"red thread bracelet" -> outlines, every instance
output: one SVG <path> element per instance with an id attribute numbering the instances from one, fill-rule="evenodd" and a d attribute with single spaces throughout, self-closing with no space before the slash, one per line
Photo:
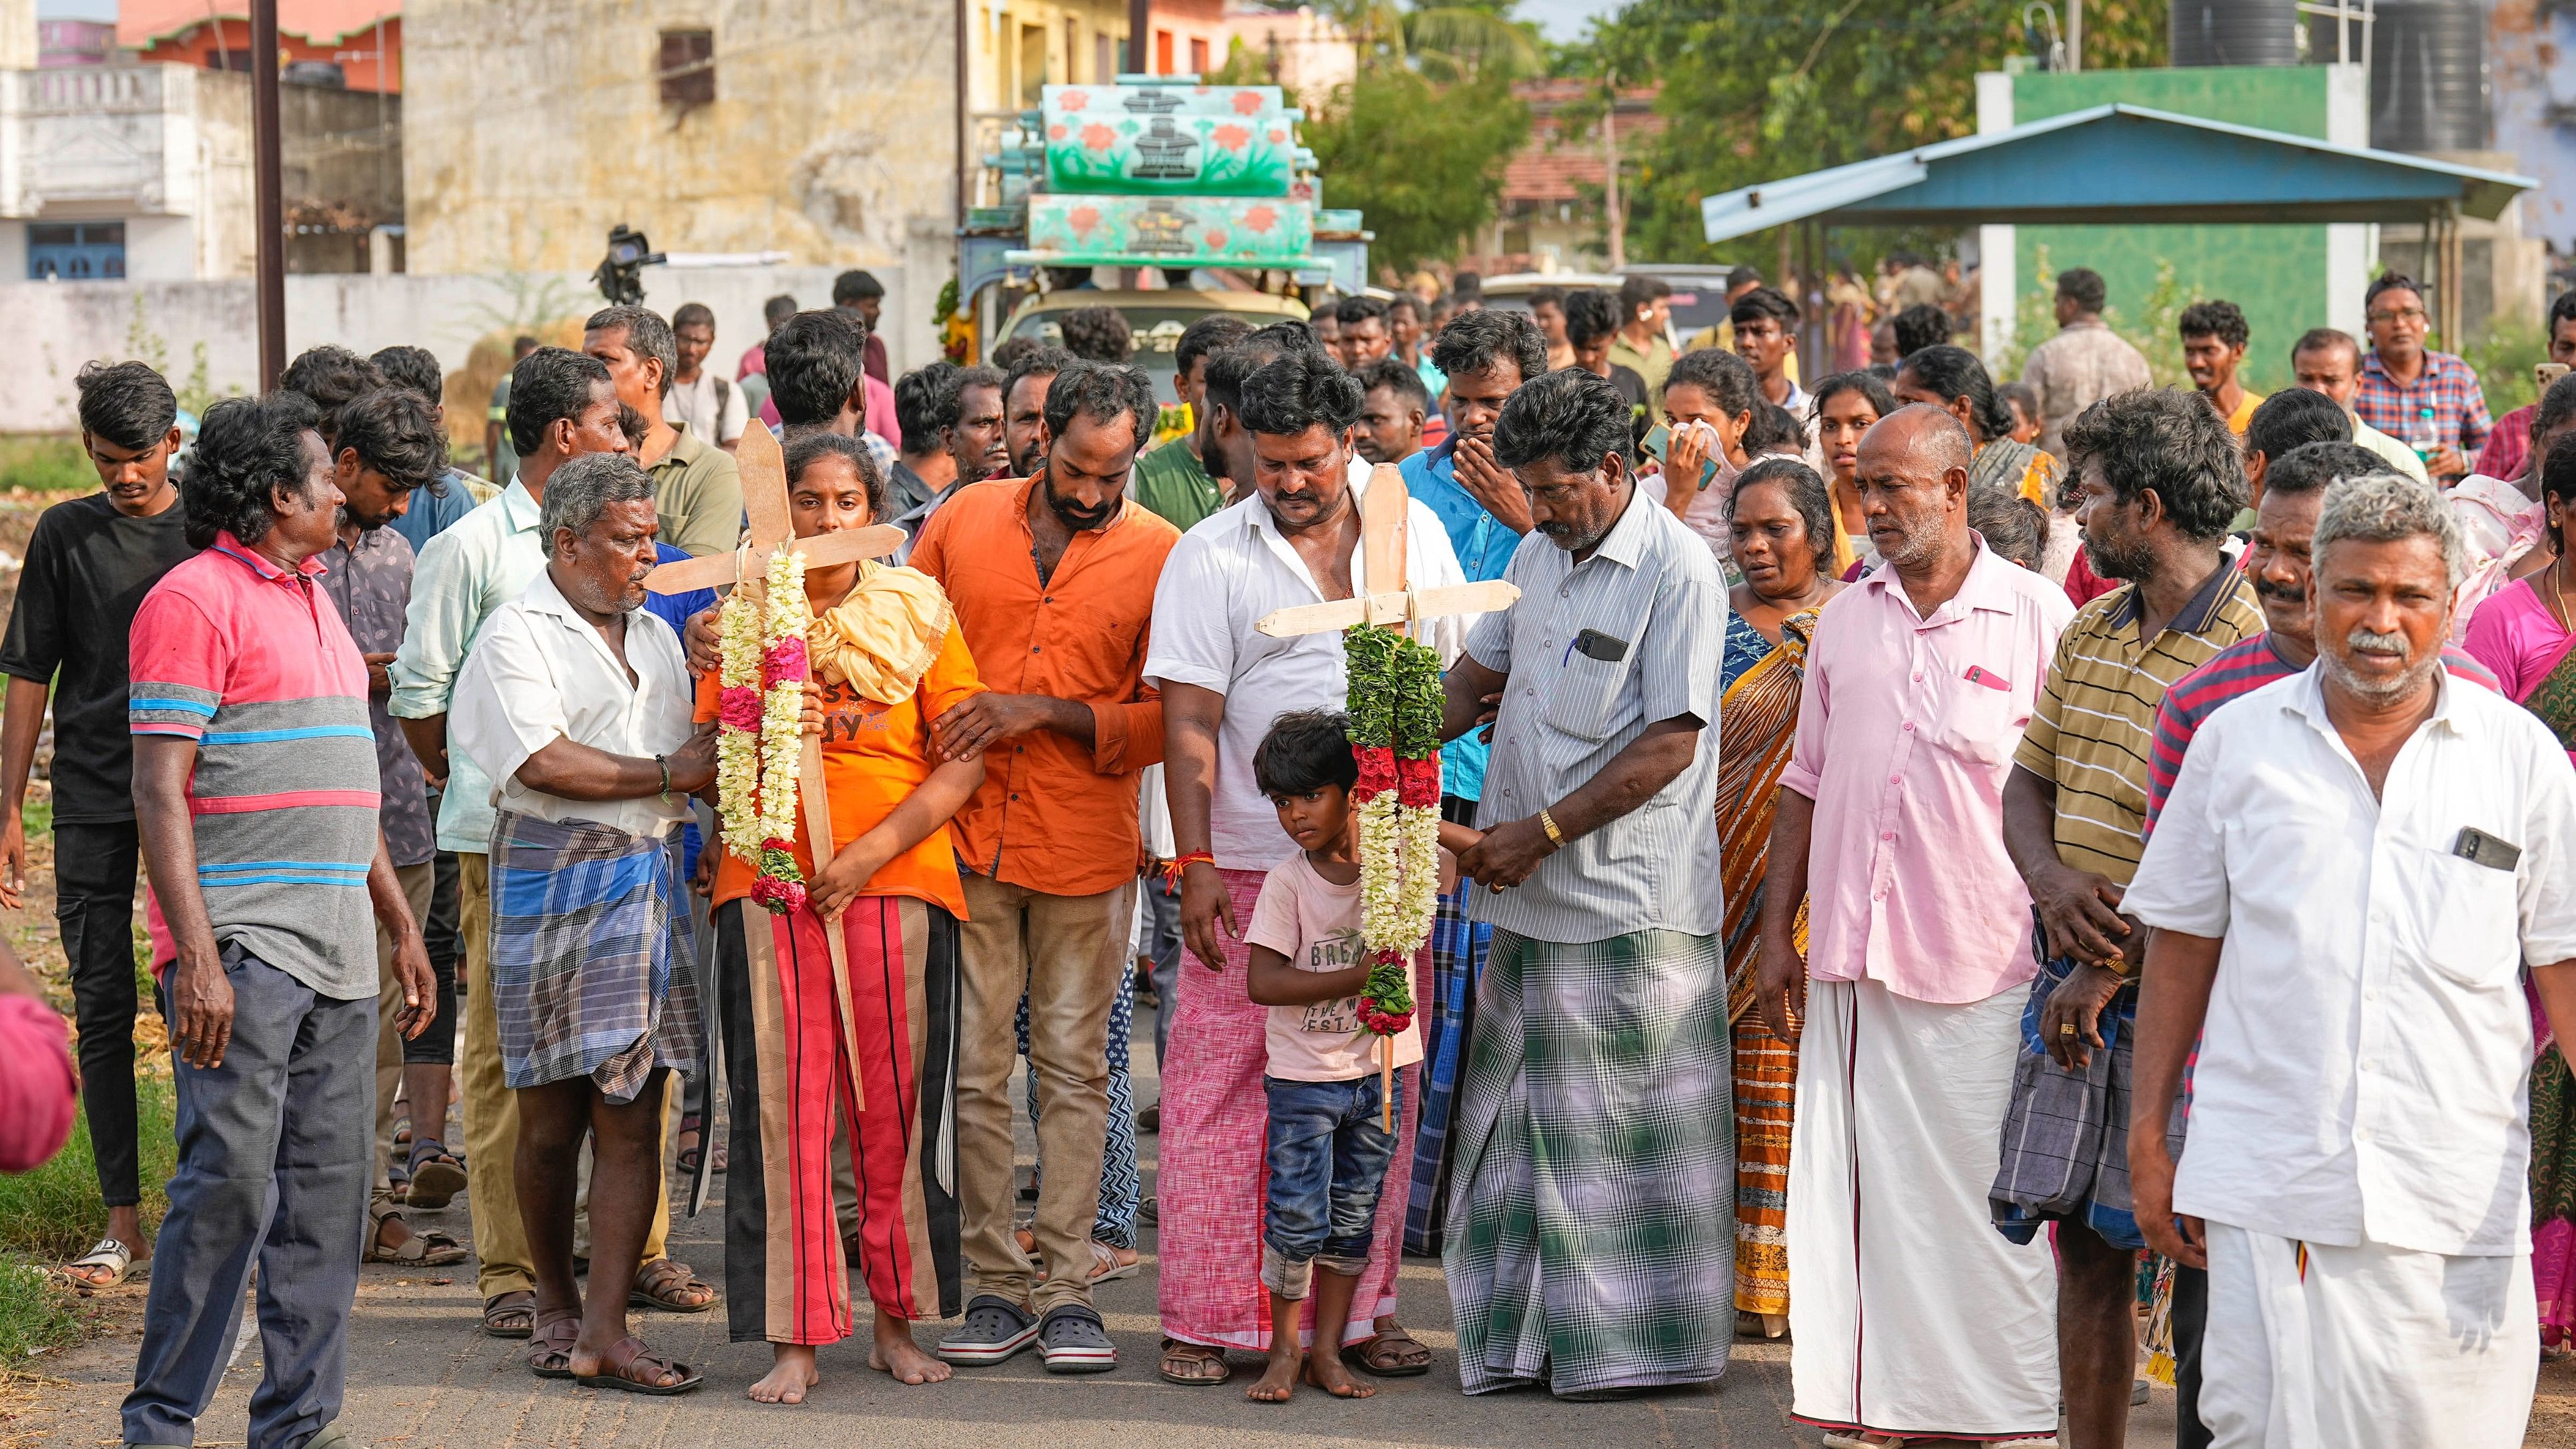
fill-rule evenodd
<path id="1" fill-rule="evenodd" d="M 1205 851 L 1195 851 L 1178 857 L 1165 864 L 1162 871 L 1166 890 L 1175 889 L 1187 866 L 1194 863 L 1216 864 L 1216 860 L 1212 853 Z"/>

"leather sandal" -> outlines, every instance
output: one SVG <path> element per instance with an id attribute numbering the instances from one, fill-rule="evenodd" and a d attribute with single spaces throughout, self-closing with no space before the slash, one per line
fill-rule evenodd
<path id="1" fill-rule="evenodd" d="M 639 1337 L 630 1335 L 617 1343 L 602 1357 L 603 1372 L 592 1375 L 567 1374 L 575 1384 L 585 1387 L 614 1389 L 651 1396 L 676 1396 L 696 1390 L 704 1381 L 701 1372 L 662 1353 L 650 1350 Z M 673 1380 L 667 1384 L 650 1381 L 666 1374 Z"/>
<path id="2" fill-rule="evenodd" d="M 697 1313 L 711 1310 L 716 1300 L 716 1293 L 712 1285 L 697 1277 L 688 1265 L 666 1257 L 643 1265 L 639 1268 L 630 1293 L 629 1306 L 653 1308 L 676 1313 Z M 691 1295 L 699 1292 L 706 1296 L 692 1300 Z"/>
<path id="3" fill-rule="evenodd" d="M 531 1336 L 526 1356 L 530 1370 L 536 1377 L 546 1379 L 570 1379 L 569 1356 L 579 1336 L 581 1324 L 580 1313 L 562 1309 L 559 1316 L 535 1327 Z"/>
<path id="4" fill-rule="evenodd" d="M 489 1336 L 506 1339 L 530 1339 L 534 1331 L 535 1295 L 531 1290 L 513 1290 L 490 1296 L 484 1301 L 481 1313 L 481 1329 Z"/>

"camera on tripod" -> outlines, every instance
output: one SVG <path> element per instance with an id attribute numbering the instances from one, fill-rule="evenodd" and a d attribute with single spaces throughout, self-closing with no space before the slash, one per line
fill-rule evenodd
<path id="1" fill-rule="evenodd" d="M 644 298 L 640 272 L 646 266 L 665 262 L 666 254 L 652 250 L 648 238 L 641 232 L 621 223 L 609 232 L 607 252 L 592 277 L 610 304 L 619 305 L 640 303 Z"/>

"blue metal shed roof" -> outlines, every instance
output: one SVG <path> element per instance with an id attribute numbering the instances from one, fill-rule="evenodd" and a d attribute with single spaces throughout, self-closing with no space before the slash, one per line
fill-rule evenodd
<path id="1" fill-rule="evenodd" d="M 1855 225 L 2099 224 L 2255 222 L 2416 222 L 2447 201 L 2472 218 L 2495 219 L 2518 193 L 2538 186 L 2532 178 L 2123 104 L 2110 104 L 1704 198 L 1701 206 L 1707 241 L 1719 242 L 1786 223 L 1812 219 Z"/>

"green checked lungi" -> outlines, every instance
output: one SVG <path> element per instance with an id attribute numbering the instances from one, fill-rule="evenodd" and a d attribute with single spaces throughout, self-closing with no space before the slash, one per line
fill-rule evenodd
<path id="1" fill-rule="evenodd" d="M 1474 1394 L 1542 1381 L 1558 1396 L 1714 1381 L 1724 1372 L 1732 1340 L 1734 1144 L 1725 968 L 1719 939 L 1655 929 L 1584 944 L 1544 943 L 1497 928 L 1482 981 L 1455 1125 L 1456 1151 L 1444 1263 L 1457 1324 L 1462 1388 Z"/>

